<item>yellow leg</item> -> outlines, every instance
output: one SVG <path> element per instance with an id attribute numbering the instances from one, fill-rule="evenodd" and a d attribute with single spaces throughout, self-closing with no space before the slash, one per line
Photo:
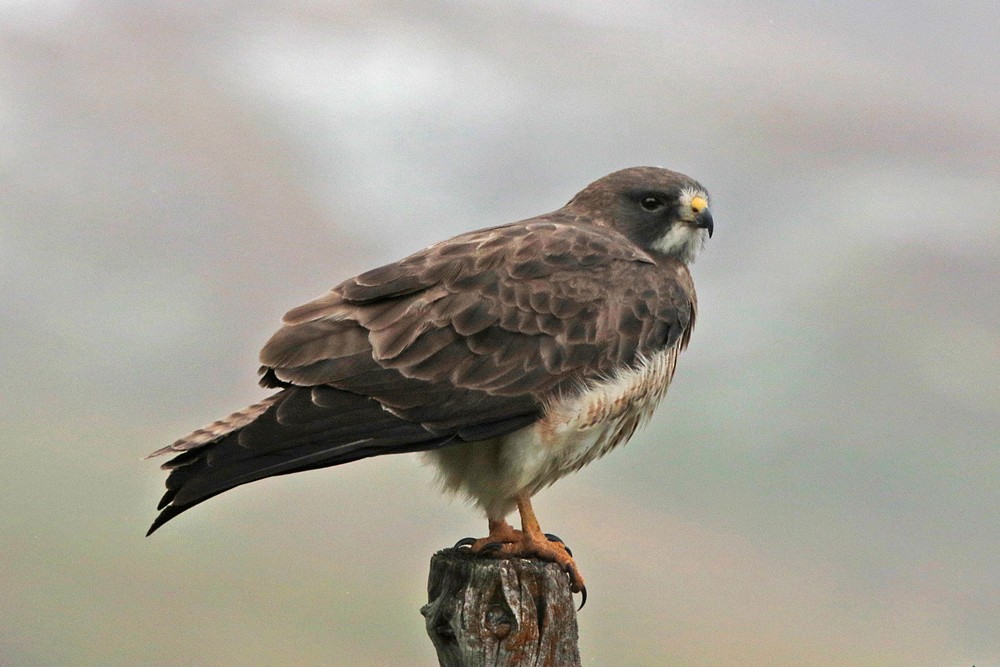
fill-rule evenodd
<path id="1" fill-rule="evenodd" d="M 523 494 L 516 496 L 517 506 L 521 519 L 522 527 L 522 531 L 534 537 L 543 537 L 539 523 L 534 513 L 529 496 Z"/>

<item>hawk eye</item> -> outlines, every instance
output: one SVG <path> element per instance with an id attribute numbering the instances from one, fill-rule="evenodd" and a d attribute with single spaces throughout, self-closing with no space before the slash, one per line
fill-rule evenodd
<path id="1" fill-rule="evenodd" d="M 654 212 L 663 209 L 665 205 L 661 199 L 651 196 L 647 196 L 641 200 L 640 204 L 645 211 Z"/>

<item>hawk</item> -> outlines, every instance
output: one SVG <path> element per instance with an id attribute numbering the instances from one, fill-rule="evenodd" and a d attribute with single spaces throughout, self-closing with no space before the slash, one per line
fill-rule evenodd
<path id="1" fill-rule="evenodd" d="M 488 517 L 489 535 L 471 543 L 473 551 L 536 557 L 556 562 L 568 572 L 573 592 L 585 591 L 582 577 L 566 545 L 542 532 L 531 505 L 533 494 L 627 441 L 664 395 L 695 323 L 697 301 L 688 265 L 714 230 L 707 190 L 688 176 L 662 168 L 634 166 L 596 180 L 554 212 L 510 224 L 469 232 L 433 245 L 402 260 L 352 277 L 317 299 L 289 311 L 260 354 L 262 386 L 277 391 L 263 400 L 198 430 L 149 456 L 175 454 L 165 465 L 167 489 L 148 535 L 178 514 L 219 493 L 258 479 L 336 465 L 383 454 L 420 452 L 438 468 L 444 487 L 473 501 Z M 505 519 L 516 507 L 522 527 L 516 531 Z"/>

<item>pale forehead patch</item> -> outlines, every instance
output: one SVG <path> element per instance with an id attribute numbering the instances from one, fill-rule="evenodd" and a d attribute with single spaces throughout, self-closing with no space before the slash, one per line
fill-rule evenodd
<path id="1" fill-rule="evenodd" d="M 700 198 L 704 200 L 706 204 L 710 204 L 709 195 L 703 190 L 698 188 L 686 187 L 681 190 L 680 198 L 680 202 L 682 206 L 682 211 L 690 209 L 692 200 L 696 198 Z"/>

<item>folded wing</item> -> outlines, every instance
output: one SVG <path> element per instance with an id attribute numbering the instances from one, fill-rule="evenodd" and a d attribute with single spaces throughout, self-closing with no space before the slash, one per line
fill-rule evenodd
<path id="1" fill-rule="evenodd" d="M 684 267 L 658 264 L 618 234 L 599 227 L 569 223 L 554 215 L 463 235 L 341 283 L 325 295 L 286 314 L 283 326 L 262 349 L 262 385 L 280 390 L 260 403 L 196 432 L 153 454 L 176 453 L 163 467 L 171 471 L 152 531 L 177 514 L 227 489 L 265 477 L 336 465 L 375 455 L 428 450 L 457 443 L 481 441 L 515 431 L 539 419 L 549 397 L 573 391 L 663 347 L 685 342 L 694 318 L 694 293 Z"/>

